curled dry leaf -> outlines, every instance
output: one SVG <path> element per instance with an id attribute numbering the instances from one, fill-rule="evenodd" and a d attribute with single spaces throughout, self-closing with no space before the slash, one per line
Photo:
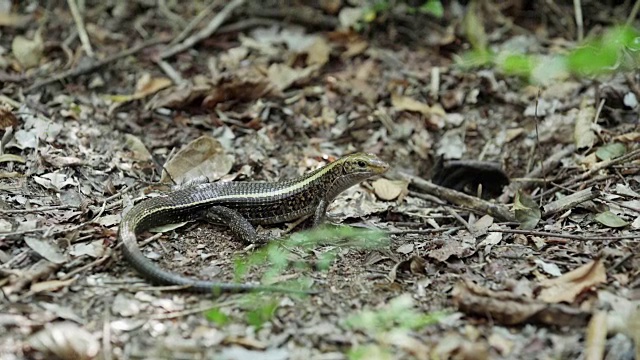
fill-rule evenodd
<path id="1" fill-rule="evenodd" d="M 33 39 L 28 39 L 19 35 L 15 37 L 12 42 L 12 53 L 21 66 L 26 69 L 38 66 L 43 55 L 44 45 L 42 37 L 38 30 Z"/>
<path id="2" fill-rule="evenodd" d="M 98 340 L 94 335 L 75 324 L 71 322 L 60 322 L 46 325 L 44 329 L 36 333 L 29 338 L 28 342 L 31 347 L 45 354 L 54 355 L 61 359 L 76 360 L 95 358 L 100 350 L 100 344 Z"/>
<path id="3" fill-rule="evenodd" d="M 232 77 L 227 77 L 220 79 L 218 83 L 214 86 L 202 101 L 202 105 L 207 108 L 212 109 L 219 103 L 230 101 L 239 102 L 248 102 L 268 96 L 273 96 L 278 95 L 272 83 L 262 74 L 252 69 L 240 70 Z"/>
<path id="4" fill-rule="evenodd" d="M 499 324 L 512 325 L 527 323 L 536 323 L 550 325 L 582 327 L 586 325 L 591 313 L 560 304 L 548 304 L 515 294 L 508 291 L 494 291 L 480 286 L 468 280 L 457 283 L 452 292 L 452 299 L 455 306 L 462 312 L 471 315 L 487 317 Z"/>
<path id="5" fill-rule="evenodd" d="M 179 184 L 200 177 L 205 177 L 210 181 L 214 181 L 227 174 L 231 170 L 234 160 L 233 156 L 225 153 L 223 148 L 219 141 L 210 136 L 202 136 L 189 143 L 183 148 L 171 159 L 165 165 L 161 180 L 162 183 L 168 183 L 172 180 Z"/>
<path id="6" fill-rule="evenodd" d="M 173 82 L 169 79 L 164 77 L 155 78 L 151 78 L 150 74 L 146 73 L 141 76 L 136 85 L 136 89 L 134 93 L 129 95 L 112 95 L 108 97 L 113 101 L 119 103 L 123 103 L 136 100 L 142 99 L 157 92 L 170 86 Z"/>
<path id="7" fill-rule="evenodd" d="M 392 94 L 391 98 L 391 102 L 394 107 L 395 108 L 400 111 L 408 111 L 417 112 L 423 114 L 426 118 L 432 115 L 445 116 L 446 114 L 443 108 L 439 105 L 430 106 L 426 104 L 407 96 Z"/>
<path id="8" fill-rule="evenodd" d="M 0 130 L 3 130 L 9 127 L 12 127 L 17 128 L 20 123 L 20 122 L 10 109 L 4 106 L 0 106 Z"/>
<path id="9" fill-rule="evenodd" d="M 399 262 L 394 265 L 387 276 L 392 283 L 396 280 L 398 271 L 410 272 L 412 274 L 417 274 L 426 275 L 425 261 L 422 257 L 413 255 L 411 258 Z"/>
<path id="10" fill-rule="evenodd" d="M 409 182 L 405 180 L 390 180 L 382 178 L 377 180 L 372 183 L 375 193 L 381 200 L 389 201 L 397 199 L 400 201 L 408 194 L 408 188 Z"/>
<path id="11" fill-rule="evenodd" d="M 626 143 L 635 143 L 640 142 L 640 132 L 629 132 L 631 133 L 626 133 L 615 137 L 614 140 Z"/>
<path id="12" fill-rule="evenodd" d="M 24 240 L 27 245 L 35 252 L 47 260 L 55 264 L 61 264 L 66 262 L 67 258 L 62 253 L 58 247 L 53 245 L 48 241 L 41 240 L 31 237 L 25 237 Z"/>
<path id="13" fill-rule="evenodd" d="M 596 143 L 598 139 L 592 127 L 595 116 L 595 108 L 592 106 L 582 106 L 577 115 L 574 130 L 574 141 L 577 149 L 591 148 Z"/>
<path id="14" fill-rule="evenodd" d="M 308 54 L 306 63 L 309 65 L 316 65 L 321 67 L 329 61 L 331 50 L 330 46 L 326 39 L 322 37 L 318 37 L 313 43 L 313 44 L 306 49 L 307 54 Z"/>
<path id="15" fill-rule="evenodd" d="M 595 286 L 606 282 L 606 270 L 602 261 L 598 259 L 571 271 L 557 278 L 542 281 L 540 284 L 542 288 L 537 298 L 548 303 L 553 303 L 566 302 L 570 303 L 574 302 L 576 297 L 583 292 L 588 290 Z"/>
<path id="16" fill-rule="evenodd" d="M 520 229 L 534 229 L 537 224 L 541 218 L 541 211 L 537 203 L 530 197 L 522 191 L 518 190 L 515 197 L 513 206 L 516 218 L 520 224 Z"/>
<path id="17" fill-rule="evenodd" d="M 302 80 L 309 78 L 318 67 L 316 64 L 305 68 L 292 68 L 284 64 L 272 64 L 267 71 L 268 78 L 275 88 L 281 91 L 287 89 L 296 82 Z"/>
<path id="18" fill-rule="evenodd" d="M 152 156 L 144 144 L 139 138 L 134 135 L 130 134 L 125 134 L 125 143 L 127 148 L 132 151 L 132 158 L 135 160 L 142 161 L 151 160 Z"/>

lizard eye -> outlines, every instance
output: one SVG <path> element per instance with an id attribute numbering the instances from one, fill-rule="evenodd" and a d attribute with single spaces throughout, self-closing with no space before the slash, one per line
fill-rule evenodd
<path id="1" fill-rule="evenodd" d="M 360 160 L 360 161 L 357 162 L 358 167 L 363 168 L 367 167 L 366 166 L 366 165 L 365 161 Z"/>

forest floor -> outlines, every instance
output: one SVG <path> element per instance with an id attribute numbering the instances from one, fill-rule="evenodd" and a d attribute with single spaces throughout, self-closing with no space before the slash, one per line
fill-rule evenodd
<path id="1" fill-rule="evenodd" d="M 363 23 L 362 10 L 336 1 L 322 1 L 316 9 L 297 2 L 273 8 L 244 1 L 189 2 L 170 8 L 171 2 L 109 0 L 79 9 L 76 19 L 69 7 L 81 2 L 2 1 L 0 52 L 0 271 L 0 358 L 5 359 L 290 359 L 577 359 L 634 359 L 640 337 L 640 127 L 639 123 L 640 73 L 620 71 L 596 78 L 569 77 L 540 86 L 489 67 L 462 67 L 456 60 L 471 48 L 462 28 L 465 19 L 475 20 L 493 51 L 512 47 L 523 53 L 556 54 L 577 46 L 572 3 L 514 1 L 500 8 L 487 2 L 472 19 L 456 1 L 448 3 L 443 18 L 403 10 L 401 5 L 370 14 Z M 393 166 L 383 178 L 371 179 L 342 193 L 329 208 L 330 221 L 382 234 L 339 227 L 301 232 L 312 246 L 294 246 L 285 239 L 264 247 L 247 246 L 234 239 L 226 228 L 198 221 L 139 238 L 144 254 L 163 268 L 191 277 L 231 282 L 305 283 L 318 293 L 309 296 L 272 293 L 200 295 L 147 283 L 123 260 L 116 237 L 121 215 L 137 200 L 169 190 L 172 184 L 205 174 L 210 180 L 272 180 L 295 177 L 355 151 L 372 152 Z M 629 13 L 629 8 L 603 8 L 585 1 L 584 28 L 595 33 L 608 26 L 606 19 Z M 456 192 L 432 186 L 423 179 L 485 198 L 472 201 Z M 259 231 L 287 231 L 287 224 Z"/>

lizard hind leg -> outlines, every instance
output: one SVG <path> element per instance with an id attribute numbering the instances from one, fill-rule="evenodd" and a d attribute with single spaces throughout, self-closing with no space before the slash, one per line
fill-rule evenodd
<path id="1" fill-rule="evenodd" d="M 213 206 L 204 213 L 205 220 L 218 225 L 223 224 L 228 226 L 236 237 L 246 244 L 254 244 L 267 242 L 267 240 L 260 236 L 253 225 L 243 216 L 236 210 L 223 206 Z"/>

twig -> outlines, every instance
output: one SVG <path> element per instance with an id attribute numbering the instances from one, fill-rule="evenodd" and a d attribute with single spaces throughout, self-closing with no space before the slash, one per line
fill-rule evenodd
<path id="1" fill-rule="evenodd" d="M 577 205 L 586 201 L 592 200 L 600 196 L 600 191 L 595 188 L 587 188 L 546 204 L 542 207 L 543 213 L 542 217 L 547 217 L 557 213 L 565 211 L 573 208 Z"/>
<path id="2" fill-rule="evenodd" d="M 550 232 L 536 231 L 516 229 L 487 229 L 487 232 L 509 233 L 516 234 L 520 234 L 537 236 L 552 237 L 569 239 L 583 241 L 614 241 L 627 240 L 640 239 L 640 234 L 617 236 L 589 236 L 566 234 Z"/>
<path id="3" fill-rule="evenodd" d="M 157 60 L 156 63 L 162 70 L 171 80 L 173 83 L 177 85 L 185 83 L 185 81 L 179 73 L 166 61 L 162 60 Z"/>
<path id="4" fill-rule="evenodd" d="M 36 83 L 27 88 L 24 92 L 28 93 L 41 87 L 69 78 L 75 77 L 92 72 L 102 67 L 125 57 L 130 56 L 146 48 L 166 41 L 165 40 L 156 38 L 142 43 L 138 45 L 108 57 L 105 59 L 89 64 L 64 71 L 63 72 Z"/>
<path id="5" fill-rule="evenodd" d="M 245 2 L 245 0 L 233 0 L 224 7 L 211 21 L 207 26 L 197 33 L 187 38 L 181 43 L 171 47 L 165 50 L 159 55 L 159 59 L 165 59 L 190 48 L 197 43 L 211 36 L 230 15 L 234 10 Z"/>
<path id="6" fill-rule="evenodd" d="M 604 161 L 597 163 L 588 171 L 579 176 L 578 176 L 563 184 L 565 187 L 573 184 L 579 182 L 588 178 L 594 174 L 606 168 L 616 165 L 640 159 L 640 149 L 636 149 L 620 157 Z"/>
<path id="7" fill-rule="evenodd" d="M 105 262 L 111 257 L 111 250 L 107 248 L 107 252 L 101 257 L 93 261 L 75 269 L 71 271 L 65 275 L 60 278 L 60 280 L 67 280 L 74 277 L 75 275 L 84 271 L 92 268 Z"/>
<path id="8" fill-rule="evenodd" d="M 436 229 L 415 229 L 397 230 L 387 231 L 386 234 L 391 235 L 417 234 L 429 234 L 458 231 L 464 228 L 461 226 L 457 226 L 455 227 L 443 227 Z"/>
<path id="9" fill-rule="evenodd" d="M 221 34 L 242 31 L 247 29 L 256 27 L 261 26 L 269 26 L 278 25 L 281 23 L 276 20 L 261 18 L 251 18 L 247 19 L 244 19 L 234 23 L 220 27 L 216 33 Z"/>
<path id="10" fill-rule="evenodd" d="M 176 23 L 172 25 L 176 25 L 183 26 L 185 25 L 185 20 L 183 19 L 177 14 L 173 12 L 169 8 L 166 3 L 166 0 L 158 0 L 158 8 L 160 12 L 161 13 L 170 20 L 171 23 Z"/>
<path id="11" fill-rule="evenodd" d="M 405 178 L 409 179 L 414 186 L 432 195 L 450 202 L 456 205 L 467 207 L 483 214 L 488 214 L 500 220 L 509 221 L 515 221 L 514 213 L 513 215 L 506 206 L 500 204 L 496 204 L 453 190 L 437 185 L 418 177 L 404 173 L 402 174 Z"/>
<path id="12" fill-rule="evenodd" d="M 469 231 L 470 233 L 474 232 L 471 226 L 471 225 L 449 206 L 444 206 L 444 209 Z"/>
<path id="13" fill-rule="evenodd" d="M 328 16 L 320 11 L 308 6 L 290 6 L 282 9 L 278 8 L 269 8 L 264 6 L 259 2 L 251 2 L 256 5 L 253 7 L 249 7 L 246 11 L 248 15 L 255 16 L 268 17 L 300 24 L 304 26 L 312 26 L 327 29 L 335 29 L 340 25 L 338 19 L 333 16 Z"/>
<path id="14" fill-rule="evenodd" d="M 573 0 L 574 6 L 575 19 L 577 28 L 577 33 L 578 41 L 582 41 L 584 36 L 583 18 L 581 6 L 581 0 Z"/>
<path id="15" fill-rule="evenodd" d="M 87 55 L 92 58 L 95 56 L 87 33 L 85 28 L 84 21 L 76 4 L 75 0 L 67 0 L 68 5 L 70 9 L 75 22 L 79 37 L 83 47 Z"/>
<path id="16" fill-rule="evenodd" d="M 640 0 L 636 0 L 636 1 L 627 19 L 626 24 L 628 26 L 630 26 L 636 17 L 638 13 L 639 10 L 640 12 Z"/>
<path id="17" fill-rule="evenodd" d="M 197 14 L 186 26 L 169 44 L 169 46 L 173 46 L 179 43 L 184 40 L 193 29 L 206 17 L 211 13 L 217 4 L 217 1 L 212 1 L 208 6 Z"/>
<path id="18" fill-rule="evenodd" d="M 75 207 L 68 205 L 59 205 L 57 206 L 43 206 L 38 208 L 26 209 L 11 209 L 3 210 L 5 209 L 0 209 L 0 214 L 20 214 L 40 212 L 47 211 L 65 209 L 71 208 L 75 208 Z"/>

